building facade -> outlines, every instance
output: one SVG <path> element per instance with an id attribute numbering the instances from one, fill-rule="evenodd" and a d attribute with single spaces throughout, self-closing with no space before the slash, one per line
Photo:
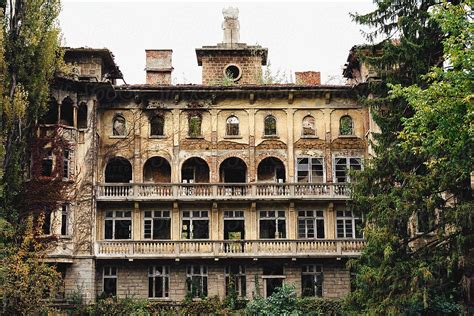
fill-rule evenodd
<path id="1" fill-rule="evenodd" d="M 62 157 L 46 156 L 47 166 L 64 168 L 64 179 L 71 181 L 72 189 L 60 210 L 53 210 L 50 233 L 60 237 L 48 257 L 64 275 L 66 293 L 80 291 L 88 301 L 103 293 L 120 297 L 130 296 L 178 302 L 188 295 L 199 297 L 219 295 L 222 299 L 232 284 L 241 297 L 250 299 L 256 295 L 267 296 L 284 283 L 294 284 L 300 296 L 342 297 L 350 291 L 351 278 L 345 264 L 349 258 L 359 256 L 364 243 L 361 227 L 363 216 L 348 209 L 350 172 L 360 170 L 368 156 L 368 140 L 371 122 L 367 109 L 358 104 L 358 88 L 348 85 L 321 85 L 318 71 L 297 73 L 296 84 L 267 84 L 262 81 L 262 67 L 267 63 L 267 48 L 240 43 L 238 13 L 233 9 L 224 10 L 223 43 L 196 49 L 197 62 L 202 68 L 202 85 L 172 85 L 172 50 L 146 50 L 146 85 L 116 85 L 122 75 L 108 49 L 66 49 L 65 60 L 73 67 L 73 77 L 56 79 L 50 114 L 41 127 L 44 131 L 55 127 L 71 145 Z"/>

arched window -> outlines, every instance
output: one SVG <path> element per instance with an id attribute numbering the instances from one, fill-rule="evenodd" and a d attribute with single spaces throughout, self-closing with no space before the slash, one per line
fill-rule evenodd
<path id="1" fill-rule="evenodd" d="M 353 121 L 351 117 L 347 115 L 345 115 L 341 117 L 340 122 L 340 135 L 353 135 Z"/>
<path id="2" fill-rule="evenodd" d="M 132 166 L 130 162 L 126 159 L 121 157 L 112 157 L 107 163 L 105 171 L 105 183 L 130 183 L 132 179 Z"/>
<path id="3" fill-rule="evenodd" d="M 87 109 L 87 104 L 83 102 L 79 105 L 77 116 L 78 128 L 81 129 L 86 129 L 88 125 L 88 119 L 87 114 L 88 116 Z"/>
<path id="4" fill-rule="evenodd" d="M 315 136 L 316 134 L 315 124 L 315 120 L 313 116 L 309 115 L 305 117 L 304 117 L 302 122 L 303 128 L 303 135 L 306 136 Z"/>
<path id="5" fill-rule="evenodd" d="M 188 120 L 188 136 L 191 137 L 197 137 L 201 136 L 201 131 L 202 119 L 201 115 L 197 114 L 193 114 L 195 115 L 191 115 Z"/>
<path id="6" fill-rule="evenodd" d="M 62 101 L 60 115 L 60 124 L 63 125 L 70 126 L 74 126 L 74 115 L 73 102 L 71 98 L 67 97 Z"/>
<path id="7" fill-rule="evenodd" d="M 276 120 L 274 116 L 270 115 L 268 115 L 264 120 L 264 135 L 267 136 L 274 136 L 277 134 L 276 131 Z"/>
<path id="8" fill-rule="evenodd" d="M 116 136 L 125 136 L 126 134 L 126 123 L 125 119 L 122 115 L 118 114 L 114 116 L 113 123 L 113 135 Z"/>
<path id="9" fill-rule="evenodd" d="M 226 134 L 229 136 L 235 136 L 239 135 L 239 119 L 235 116 L 231 116 L 227 118 L 226 125 Z"/>
<path id="10" fill-rule="evenodd" d="M 150 135 L 153 136 L 163 136 L 164 134 L 164 117 L 160 115 L 156 115 L 150 119 Z"/>
<path id="11" fill-rule="evenodd" d="M 58 122 L 58 104 L 57 102 L 53 97 L 49 102 L 48 106 L 48 110 L 44 116 L 43 117 L 42 122 L 45 124 L 57 124 Z"/>

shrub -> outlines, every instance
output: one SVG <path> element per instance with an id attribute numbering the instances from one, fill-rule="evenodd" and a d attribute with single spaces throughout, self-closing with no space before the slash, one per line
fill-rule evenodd
<path id="1" fill-rule="evenodd" d="M 298 299 L 298 309 L 302 315 L 343 315 L 344 305 L 342 300 L 317 297 L 306 297 Z"/>
<path id="2" fill-rule="evenodd" d="M 224 307 L 218 296 L 207 298 L 201 300 L 193 301 L 184 301 L 179 314 L 186 315 L 230 315 L 232 314 L 230 310 Z"/>

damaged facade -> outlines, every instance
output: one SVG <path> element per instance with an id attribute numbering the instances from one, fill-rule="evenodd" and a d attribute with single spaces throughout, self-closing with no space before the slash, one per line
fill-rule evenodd
<path id="1" fill-rule="evenodd" d="M 267 61 L 267 48 L 250 46 L 240 42 L 238 18 L 235 10 L 225 10 L 224 42 L 196 49 L 197 61 L 202 70 L 202 85 L 172 85 L 172 50 L 146 50 L 146 85 L 115 85 L 122 75 L 108 49 L 66 49 L 65 60 L 75 68 L 73 78 L 57 78 L 50 111 L 42 129 L 58 124 L 71 143 L 72 151 L 66 156 L 68 172 L 64 176 L 75 183 L 76 191 L 61 210 L 54 211 L 51 232 L 61 238 L 47 260 L 57 264 L 65 277 L 65 293 L 81 292 L 88 301 L 101 294 L 179 301 L 189 292 L 196 297 L 217 295 L 224 298 L 231 277 L 240 296 L 250 299 L 259 293 L 266 297 L 284 283 L 294 284 L 299 295 L 331 297 L 342 297 L 350 291 L 351 277 L 345 266 L 348 259 L 359 255 L 364 243 L 361 227 L 363 215 L 351 212 L 348 207 L 350 170 L 360 170 L 368 156 L 368 139 L 372 127 L 368 111 L 357 103 L 358 88 L 348 85 L 321 85 L 319 72 L 298 72 L 296 84 L 264 85 L 261 80 L 263 66 Z"/>

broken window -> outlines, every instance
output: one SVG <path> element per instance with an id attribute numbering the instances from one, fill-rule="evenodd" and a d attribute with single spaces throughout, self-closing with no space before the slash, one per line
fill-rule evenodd
<path id="1" fill-rule="evenodd" d="M 246 281 L 245 266 L 241 265 L 231 265 L 225 267 L 225 276 L 226 296 L 233 290 L 237 293 L 238 297 L 246 297 Z"/>
<path id="2" fill-rule="evenodd" d="M 285 211 L 259 211 L 260 217 L 259 221 L 260 235 L 260 239 L 271 239 L 286 238 L 286 222 Z"/>
<path id="3" fill-rule="evenodd" d="M 120 157 L 112 157 L 108 162 L 106 166 L 105 173 L 105 182 L 110 183 L 130 183 L 132 179 L 132 168 L 131 164 L 127 159 Z"/>
<path id="4" fill-rule="evenodd" d="M 154 266 L 149 268 L 148 275 L 148 298 L 165 298 L 169 297 L 169 266 Z"/>
<path id="5" fill-rule="evenodd" d="M 67 97 L 63 101 L 61 105 L 60 116 L 60 124 L 72 127 L 74 126 L 74 109 L 73 102 L 71 98 Z"/>
<path id="6" fill-rule="evenodd" d="M 198 114 L 194 114 L 196 115 L 191 115 L 188 120 L 188 136 L 191 137 L 200 137 L 202 134 L 201 130 L 202 120 L 202 116 Z"/>
<path id="7" fill-rule="evenodd" d="M 153 136 L 163 136 L 164 134 L 164 125 L 165 121 L 163 116 L 159 115 L 155 115 L 155 116 L 151 118 L 150 123 L 150 135 Z"/>
<path id="8" fill-rule="evenodd" d="M 339 131 L 340 129 L 340 135 L 353 135 L 353 122 L 352 118 L 348 115 L 345 115 L 340 118 L 340 126 Z"/>
<path id="9" fill-rule="evenodd" d="M 324 215 L 323 211 L 312 210 L 310 211 L 298 211 L 298 238 L 325 238 L 324 227 Z"/>
<path id="10" fill-rule="evenodd" d="M 124 117 L 120 114 L 116 114 L 113 119 L 113 136 L 126 136 L 126 121 Z"/>
<path id="11" fill-rule="evenodd" d="M 350 176 L 348 170 L 352 170 L 359 171 L 362 169 L 362 159 L 360 158 L 340 158 L 336 157 L 335 160 L 335 182 L 340 183 L 350 182 Z"/>
<path id="12" fill-rule="evenodd" d="M 315 119 L 313 116 L 309 115 L 305 117 L 304 117 L 302 122 L 303 128 L 303 136 L 315 136 L 316 134 L 315 123 Z"/>
<path id="13" fill-rule="evenodd" d="M 107 266 L 103 268 L 103 292 L 108 296 L 116 296 L 117 294 L 117 269 L 118 268 L 114 267 Z"/>
<path id="14" fill-rule="evenodd" d="M 347 211 L 336 211 L 336 222 L 337 238 L 363 238 L 363 221 L 362 217 L 360 213 L 346 210 Z"/>
<path id="15" fill-rule="evenodd" d="M 46 149 L 45 150 L 45 155 L 42 160 L 42 164 L 41 175 L 46 177 L 50 177 L 52 176 L 53 162 L 52 148 L 48 148 Z"/>
<path id="16" fill-rule="evenodd" d="M 153 157 L 148 159 L 144 165 L 143 172 L 143 178 L 145 182 L 162 183 L 171 183 L 171 167 L 168 161 L 161 157 Z"/>
<path id="17" fill-rule="evenodd" d="M 274 116 L 270 115 L 269 115 L 265 117 L 264 122 L 264 135 L 267 136 L 276 136 L 277 132 L 276 131 L 276 120 Z"/>
<path id="18" fill-rule="evenodd" d="M 186 281 L 188 293 L 193 297 L 206 297 L 208 294 L 208 271 L 207 266 L 201 265 L 191 265 L 187 267 Z"/>
<path id="19" fill-rule="evenodd" d="M 313 296 L 321 297 L 322 295 L 323 276 L 322 265 L 317 265 L 311 264 L 313 265 L 304 265 L 302 268 L 302 274 L 301 278 L 302 282 L 302 296 L 307 297 L 315 297 Z"/>
<path id="20" fill-rule="evenodd" d="M 88 113 L 87 104 L 83 102 L 79 105 L 77 114 L 78 128 L 81 129 L 87 129 L 88 125 Z"/>
<path id="21" fill-rule="evenodd" d="M 183 183 L 209 183 L 209 174 L 210 172 L 208 164 L 202 159 L 197 157 L 193 157 L 188 159 L 183 163 L 181 171 L 181 178 Z"/>
<path id="22" fill-rule="evenodd" d="M 264 296 L 267 297 L 271 296 L 277 288 L 281 288 L 283 286 L 283 282 L 285 278 L 284 272 L 283 265 L 273 262 L 270 264 L 268 264 L 263 267 L 263 273 L 262 277 L 264 280 Z"/>
<path id="23" fill-rule="evenodd" d="M 182 239 L 209 239 L 209 220 L 208 211 L 183 211 L 182 215 Z"/>
<path id="24" fill-rule="evenodd" d="M 301 183 L 324 183 L 324 158 L 304 157 L 297 157 L 297 181 Z"/>
<path id="25" fill-rule="evenodd" d="M 131 228 L 132 222 L 131 215 L 131 211 L 107 211 L 105 217 L 105 239 L 131 239 Z"/>
<path id="26" fill-rule="evenodd" d="M 285 167 L 283 163 L 280 159 L 273 157 L 267 157 L 260 162 L 257 169 L 257 175 L 258 181 L 274 182 L 283 183 L 285 180 Z"/>
<path id="27" fill-rule="evenodd" d="M 68 204 L 63 204 L 61 207 L 61 235 L 65 236 L 69 235 L 69 217 L 70 217 L 69 213 L 70 205 Z"/>
<path id="28" fill-rule="evenodd" d="M 224 211 L 224 240 L 240 240 L 245 238 L 245 228 L 244 211 Z"/>
<path id="29" fill-rule="evenodd" d="M 144 211 L 144 239 L 170 239 L 171 226 L 171 222 L 170 211 Z"/>
<path id="30" fill-rule="evenodd" d="M 235 116 L 231 116 L 227 119 L 226 124 L 226 135 L 229 136 L 238 136 L 239 134 L 239 119 Z"/>

